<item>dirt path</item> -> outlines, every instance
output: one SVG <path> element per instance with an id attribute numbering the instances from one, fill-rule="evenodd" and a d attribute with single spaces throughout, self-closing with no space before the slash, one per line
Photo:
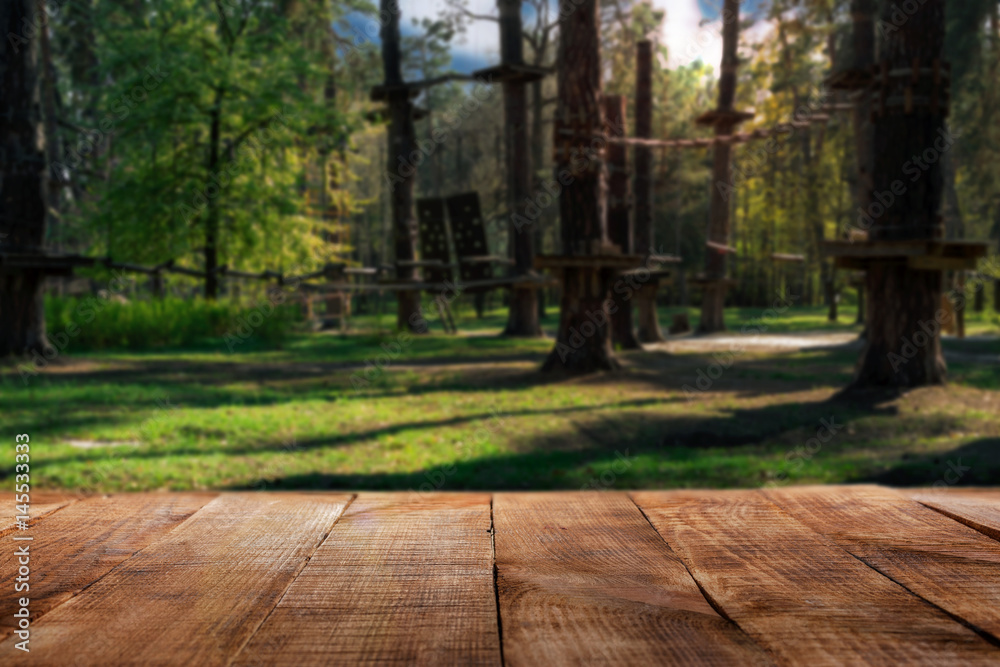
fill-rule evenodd
<path id="1" fill-rule="evenodd" d="M 749 334 L 745 335 L 721 334 L 702 336 L 690 335 L 671 339 L 663 343 L 648 345 L 646 349 L 677 353 L 707 353 L 737 349 L 744 349 L 756 351 L 790 351 L 817 348 L 842 347 L 846 349 L 855 348 L 860 349 L 864 342 L 854 333 L 805 332 L 798 334 Z"/>

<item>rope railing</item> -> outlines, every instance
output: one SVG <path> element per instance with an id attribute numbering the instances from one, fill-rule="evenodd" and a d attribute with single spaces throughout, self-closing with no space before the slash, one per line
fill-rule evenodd
<path id="1" fill-rule="evenodd" d="M 377 277 L 380 273 L 396 268 L 391 266 L 369 267 L 352 267 L 331 263 L 318 270 L 297 275 L 286 276 L 280 272 L 268 270 L 256 273 L 232 269 L 223 264 L 210 272 L 219 276 L 249 280 L 272 280 L 281 286 L 293 286 L 304 291 L 328 293 L 332 292 L 461 291 L 470 289 L 511 286 L 549 285 L 551 280 L 535 275 L 514 276 L 476 281 L 432 282 L 399 280 L 380 283 L 354 283 L 341 281 L 348 276 Z M 56 274 L 66 273 L 66 269 L 102 267 L 114 270 L 156 276 L 166 273 L 204 279 L 210 274 L 206 271 L 177 266 L 173 260 L 154 266 L 148 266 L 78 255 L 55 255 L 38 252 L 26 253 L 0 253 L 0 270 L 35 270 Z M 441 263 L 412 261 L 403 263 L 407 266 L 426 264 L 436 266 Z M 307 281 L 326 277 L 327 283 L 313 283 Z"/>
<path id="2" fill-rule="evenodd" d="M 718 136 L 709 138 L 687 139 L 674 139 L 664 140 L 629 137 L 605 137 L 608 144 L 638 146 L 650 148 L 710 148 L 717 144 L 743 144 L 776 136 L 790 134 L 795 130 L 829 122 L 830 116 L 826 114 L 817 114 L 812 116 L 804 117 L 800 120 L 779 124 L 771 128 L 764 128 L 751 131 Z"/>

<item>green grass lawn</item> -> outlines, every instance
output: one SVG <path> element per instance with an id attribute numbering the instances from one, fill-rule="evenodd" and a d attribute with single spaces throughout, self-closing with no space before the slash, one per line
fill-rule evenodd
<path id="1" fill-rule="evenodd" d="M 574 380 L 545 377 L 536 370 L 553 344 L 550 340 L 513 341 L 489 336 L 425 336 L 405 342 L 389 332 L 348 335 L 321 333 L 295 336 L 281 349 L 226 353 L 223 347 L 149 353 L 107 352 L 65 357 L 25 384 L 11 366 L 0 374 L 0 433 L 32 435 L 32 483 L 43 489 L 112 490 L 180 489 L 313 488 L 413 490 L 746 487 L 769 484 L 859 482 L 923 485 L 946 479 L 950 464 L 963 467 L 960 484 L 1000 484 L 1000 341 L 946 341 L 952 355 L 950 387 L 918 390 L 902 396 L 834 397 L 849 380 L 857 349 L 837 346 L 794 352 L 748 352 L 737 357 L 706 392 L 690 395 L 683 387 L 696 385 L 701 373 L 715 375 L 711 353 L 630 352 L 622 355 L 624 371 Z M 825 324 L 823 309 L 795 309 L 774 322 L 769 333 L 854 329 L 853 314 L 843 309 L 840 324 Z M 761 313 L 746 309 L 726 312 L 732 329 Z M 492 310 L 479 326 L 483 334 L 502 326 L 504 313 Z M 997 330 L 988 317 L 979 323 L 970 318 L 970 333 Z M 823 443 L 816 436 L 824 421 L 834 424 L 835 433 Z"/>

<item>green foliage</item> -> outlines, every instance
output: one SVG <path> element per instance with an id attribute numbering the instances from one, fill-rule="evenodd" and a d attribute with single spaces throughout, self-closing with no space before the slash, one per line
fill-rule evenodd
<path id="1" fill-rule="evenodd" d="M 240 341 L 232 345 L 233 351 L 240 352 L 258 348 L 279 347 L 285 342 L 299 318 L 298 308 L 285 304 L 262 308 L 232 300 L 217 300 L 167 298 L 159 300 L 119 302 L 113 299 L 48 297 L 45 302 L 48 333 L 58 346 L 61 334 L 67 335 L 71 352 L 112 349 L 123 350 L 146 350 L 165 348 L 211 347 L 229 351 L 228 341 Z M 269 312 L 256 327 L 252 325 L 258 320 L 251 313 L 259 310 Z M 226 337 L 235 335 L 236 339 Z"/>
<path id="2" fill-rule="evenodd" d="M 309 168 L 326 162 L 333 146 L 342 145 L 356 123 L 323 98 L 332 66 L 331 9 L 322 5 L 221 0 L 211 3 L 188 0 L 154 0 L 149 3 L 96 2 L 85 26 L 96 63 L 86 74 L 75 75 L 69 99 L 87 99 L 87 106 L 70 109 L 94 146 L 81 151 L 71 146 L 61 170 L 86 195 L 76 198 L 70 222 L 83 231 L 91 251 L 135 262 L 156 263 L 172 259 L 199 266 L 202 249 L 214 234 L 220 262 L 241 269 L 275 268 L 288 263 L 319 263 L 323 258 L 321 233 L 333 227 L 308 207 Z"/>
<path id="3" fill-rule="evenodd" d="M 383 125 L 376 120 L 380 107 L 369 100 L 369 88 L 382 80 L 377 34 L 378 3 L 365 0 L 324 3 L 253 0 L 147 0 L 137 3 L 67 0 L 66 12 L 52 18 L 53 52 L 59 83 L 59 132 L 66 152 L 58 240 L 62 248 L 146 265 L 173 259 L 183 266 L 200 268 L 209 230 L 216 229 L 220 263 L 241 270 L 304 268 L 344 259 L 369 266 L 393 261 L 386 167 L 399 159 L 387 153 Z M 819 304 L 824 293 L 819 278 L 831 265 L 819 255 L 819 240 L 834 238 L 856 217 L 853 130 L 850 114 L 833 114 L 828 124 L 798 129 L 761 158 L 762 140 L 735 147 L 733 159 L 741 175 L 735 185 L 731 244 L 741 252 L 729 265 L 740 286 L 733 293 L 734 303 L 766 303 L 783 284 L 801 292 L 806 303 Z M 970 0 L 948 4 L 947 56 L 954 74 L 951 128 L 960 136 L 949 162 L 947 219 L 963 219 L 965 237 L 1000 239 L 998 97 L 993 86 L 1000 64 L 996 2 Z M 852 27 L 848 0 L 775 0 L 745 3 L 737 106 L 757 113 L 740 131 L 770 128 L 789 121 L 803 101 L 814 98 L 833 56 L 842 63 L 850 56 Z M 504 254 L 509 235 L 503 159 L 503 107 L 500 86 L 471 112 L 454 113 L 469 96 L 469 86 L 455 82 L 423 90 L 414 103 L 430 112 L 415 125 L 419 142 L 435 149 L 416 169 L 416 198 L 479 191 L 493 254 Z M 606 93 L 625 95 L 633 114 L 635 42 L 647 36 L 655 41 L 654 138 L 708 138 L 712 130 L 696 126 L 693 119 L 716 104 L 718 62 L 667 65 L 678 45 L 657 42 L 673 11 L 669 3 L 625 0 L 600 4 Z M 712 165 L 711 150 L 656 151 L 654 241 L 661 251 L 681 255 L 689 275 L 703 268 Z M 480 15 L 467 0 L 447 0 L 438 16 L 416 19 L 404 10 L 403 61 L 407 79 L 433 78 L 450 70 L 454 46 L 467 40 L 466 27 Z M 531 86 L 529 110 L 533 171 L 540 180 L 550 178 L 555 76 Z M 556 5 L 546 0 L 524 0 L 525 59 L 536 65 L 553 65 L 559 36 Z M 543 253 L 559 249 L 558 205 L 542 210 L 537 243 Z M 774 252 L 807 255 L 801 271 L 771 262 Z M 222 170 L 234 172 L 220 185 L 212 180 Z M 433 142 L 434 131 L 444 128 L 448 140 Z"/>

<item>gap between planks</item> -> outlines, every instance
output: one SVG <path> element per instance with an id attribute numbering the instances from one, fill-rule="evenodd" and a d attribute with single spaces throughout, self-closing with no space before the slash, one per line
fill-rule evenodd
<path id="1" fill-rule="evenodd" d="M 341 512 L 335 519 L 326 534 L 323 535 L 310 554 L 305 559 L 299 568 L 291 579 L 279 598 L 277 598 L 274 604 L 267 614 L 253 630 L 246 639 L 232 654 L 226 662 L 227 666 L 232 664 L 257 633 L 264 624 L 270 618 L 274 611 L 283 600 L 291 587 L 308 564 L 322 544 L 327 540 L 337 524 L 357 498 L 358 494 L 354 492 L 350 497 Z"/>
<path id="2" fill-rule="evenodd" d="M 688 566 L 688 564 L 682 559 L 678 558 L 708 604 L 722 617 L 739 628 L 739 625 L 726 612 L 724 608 L 711 596 Z M 635 499 L 629 494 L 629 499 L 642 515 L 645 520 L 661 539 L 666 544 L 667 548 L 673 550 L 666 538 L 658 531 L 644 509 L 636 503 Z"/>
<path id="3" fill-rule="evenodd" d="M 36 498 L 41 495 L 41 501 L 33 499 L 30 504 L 29 513 L 30 518 L 28 524 L 29 530 L 34 527 L 45 518 L 82 500 L 86 500 L 86 497 L 69 494 L 57 494 L 44 493 L 40 494 L 31 494 Z M 17 530 L 16 518 L 20 514 L 13 513 L 0 518 L 0 538 L 6 537 Z"/>
<path id="4" fill-rule="evenodd" d="M 87 590 L 144 549 L 155 543 L 189 518 L 219 494 L 212 493 L 163 494 L 145 493 L 132 495 L 113 494 L 74 499 L 54 509 L 31 525 L 30 530 L 42 531 L 26 543 L 31 551 L 31 567 L 42 576 L 31 582 L 32 622 L 36 622 Z M 7 576 L 0 571 L 0 608 L 4 612 L 0 622 L 0 642 L 13 632 L 12 613 L 18 596 L 8 584 Z"/>
<path id="5" fill-rule="evenodd" d="M 86 595 L 77 595 L 41 618 L 33 627 L 31 660 L 26 661 L 12 646 L 13 636 L 0 645 L 0 661 L 11 664 L 60 665 L 59 657 L 71 652 L 79 665 L 158 662 L 166 654 L 177 663 L 223 665 L 266 613 L 270 610 L 311 545 L 319 543 L 349 499 L 349 494 L 314 494 L 292 493 L 268 494 L 234 493 L 217 496 L 148 548 L 142 550 L 87 588 Z"/>
<path id="6" fill-rule="evenodd" d="M 921 491 L 911 494 L 911 498 L 923 505 L 953 520 L 969 527 L 996 541 L 1000 541 L 1000 491 L 975 489 L 968 491 L 949 490 L 943 492 Z"/>
<path id="7" fill-rule="evenodd" d="M 268 618 L 233 661 L 238 665 L 274 664 L 317 665 L 371 663 L 442 664 L 499 664 L 499 641 L 494 590 L 490 495 L 483 493 L 361 493 L 344 514 Z"/>
<path id="8" fill-rule="evenodd" d="M 827 486 L 763 491 L 764 495 L 800 522 L 831 541 L 871 568 L 970 628 L 994 646 L 1000 646 L 1000 591 L 995 584 L 1000 578 L 1000 544 L 977 531 L 929 508 L 907 496 L 888 489 L 872 486 Z"/>
<path id="9" fill-rule="evenodd" d="M 496 553 L 496 541 L 495 518 L 494 514 L 495 494 L 490 494 L 490 528 L 492 559 L 493 587 L 496 615 L 496 620 L 499 648 L 499 657 L 501 666 L 505 666 L 502 621 L 500 610 L 501 606 L 498 584 L 499 573 L 498 569 Z"/>
<path id="10" fill-rule="evenodd" d="M 567 665 L 591 663 L 633 665 L 746 664 L 769 665 L 772 661 L 749 636 L 713 608 L 672 549 L 627 495 L 619 492 L 566 492 L 558 493 L 499 493 L 495 498 L 497 583 L 504 636 L 505 665 Z"/>
<path id="11" fill-rule="evenodd" d="M 938 664 L 943 660 L 994 665 L 998 655 L 996 647 L 962 623 L 910 592 L 774 504 L 759 491 L 635 492 L 633 498 L 674 551 L 685 561 L 704 589 L 740 627 L 781 662 L 820 664 L 851 664 L 856 662 Z"/>

